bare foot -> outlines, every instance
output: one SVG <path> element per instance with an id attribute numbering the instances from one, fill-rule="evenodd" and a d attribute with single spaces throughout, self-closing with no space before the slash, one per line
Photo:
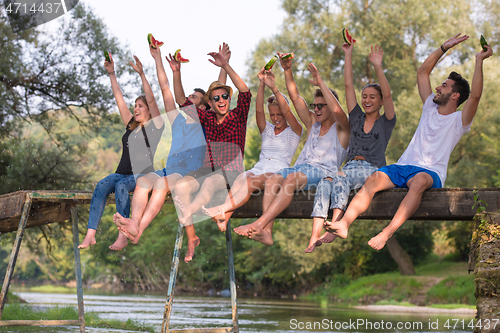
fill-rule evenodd
<path id="1" fill-rule="evenodd" d="M 139 234 L 135 236 L 131 235 L 127 230 L 122 227 L 118 227 L 118 229 L 120 233 L 123 237 L 127 239 L 128 238 L 133 244 L 137 244 L 139 240 L 141 235 Z"/>
<path id="2" fill-rule="evenodd" d="M 376 250 L 381 250 L 385 245 L 388 240 L 392 235 L 384 230 L 381 232 L 376 236 L 370 239 L 368 243 L 369 246 Z"/>
<path id="3" fill-rule="evenodd" d="M 252 226 L 248 233 L 248 237 L 253 240 L 260 242 L 268 246 L 274 245 L 273 244 L 273 239 L 271 233 L 265 229 L 254 227 Z"/>
<path id="4" fill-rule="evenodd" d="M 219 208 L 218 207 L 220 206 L 209 208 L 207 209 L 203 204 L 201 208 L 206 215 L 210 216 L 213 221 L 216 222 L 218 227 L 221 232 L 225 232 L 226 231 L 227 223 L 228 222 L 225 216 L 225 213 Z"/>
<path id="5" fill-rule="evenodd" d="M 335 222 L 331 222 L 325 221 L 323 225 L 326 231 L 331 233 L 342 238 L 346 238 L 348 234 L 348 227 L 347 223 L 343 222 L 342 223 L 342 220 Z"/>
<path id="6" fill-rule="evenodd" d="M 128 245 L 128 241 L 126 236 L 121 233 L 120 232 L 117 239 L 111 246 L 110 244 L 109 249 L 116 251 L 120 251 L 121 250 Z"/>
<path id="7" fill-rule="evenodd" d="M 114 223 L 118 226 L 116 227 L 121 227 L 126 230 L 127 230 L 130 235 L 135 236 L 137 235 L 139 231 L 138 226 L 132 219 L 123 217 L 120 213 L 115 213 L 113 216 Z"/>
<path id="8" fill-rule="evenodd" d="M 187 221 L 186 221 L 189 216 L 186 211 L 186 208 L 179 197 L 175 195 L 174 200 L 174 204 L 177 206 L 179 215 L 178 218 L 180 223 L 184 225 L 185 225 Z"/>
<path id="9" fill-rule="evenodd" d="M 92 245 L 96 244 L 95 235 L 96 230 L 91 229 L 87 229 L 89 230 L 89 232 L 87 233 L 83 241 L 78 247 L 80 249 L 85 249 Z M 91 230 L 93 230 L 93 233 L 91 232 L 90 231 Z"/>
<path id="10" fill-rule="evenodd" d="M 318 238 L 318 240 L 311 242 L 310 243 L 308 247 L 303 251 L 306 253 L 311 253 L 316 249 L 314 248 L 321 246 L 323 244 Z"/>
<path id="11" fill-rule="evenodd" d="M 326 232 L 317 240 L 323 243 L 330 243 L 334 241 L 338 236 L 330 232 Z"/>
<path id="12" fill-rule="evenodd" d="M 195 248 L 200 244 L 200 240 L 197 236 L 196 239 L 192 240 L 193 241 L 188 241 L 187 248 L 186 257 L 185 255 L 184 261 L 187 263 L 191 261 L 193 257 L 195 250 Z"/>
<path id="13" fill-rule="evenodd" d="M 244 225 L 233 229 L 234 232 L 242 236 L 250 237 L 249 236 L 249 232 L 252 228 L 256 228 L 255 227 L 253 223 L 245 225 Z"/>

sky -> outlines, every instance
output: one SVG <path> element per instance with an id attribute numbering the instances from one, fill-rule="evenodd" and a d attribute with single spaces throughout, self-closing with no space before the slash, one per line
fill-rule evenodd
<path id="1" fill-rule="evenodd" d="M 281 0 L 255 0 L 251 1 L 211 0 L 166 1 L 154 0 L 139 1 L 121 0 L 79 0 L 90 7 L 97 16 L 101 18 L 115 37 L 145 64 L 154 66 L 153 59 L 150 55 L 147 40 L 148 33 L 152 33 L 155 38 L 166 43 L 160 48 L 163 56 L 181 49 L 181 55 L 191 61 L 182 65 L 181 70 L 184 89 L 187 94 L 197 87 L 207 90 L 211 82 L 218 78 L 219 68 L 209 62 L 208 52 L 218 51 L 218 46 L 224 42 L 228 43 L 232 53 L 230 63 L 233 68 L 242 78 L 246 77 L 246 63 L 259 41 L 264 38 L 270 38 L 277 33 L 285 17 L 285 13 L 281 7 Z M 170 82 L 172 79 L 172 72 L 165 59 L 164 64 Z M 147 79 L 157 84 L 156 77 Z M 228 78 L 228 84 L 234 86 Z"/>

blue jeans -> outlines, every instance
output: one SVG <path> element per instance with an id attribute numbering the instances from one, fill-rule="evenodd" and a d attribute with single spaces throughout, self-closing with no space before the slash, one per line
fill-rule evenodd
<path id="1" fill-rule="evenodd" d="M 293 174 L 291 173 L 299 172 L 303 174 L 307 177 L 307 186 L 303 189 L 308 190 L 317 187 L 319 182 L 328 175 L 323 169 L 313 166 L 309 164 L 300 164 L 293 167 L 283 169 L 275 173 L 281 175 L 285 180 L 289 174 Z"/>
<path id="2" fill-rule="evenodd" d="M 94 190 L 90 205 L 88 227 L 86 228 L 97 230 L 98 225 L 102 216 L 106 203 L 107 196 L 112 193 L 115 193 L 116 210 L 123 216 L 128 218 L 130 213 L 130 198 L 129 193 L 135 189 L 136 183 L 134 175 L 125 175 L 114 173 L 104 178 L 98 182 Z"/>
<path id="3" fill-rule="evenodd" d="M 362 160 L 351 160 L 341 169 L 345 176 L 335 174 L 330 181 L 324 178 L 319 183 L 316 191 L 313 211 L 311 215 L 313 217 L 322 217 L 326 219 L 329 208 L 333 209 L 337 208 L 345 211 L 348 201 L 350 191 L 361 187 L 369 176 L 378 169 L 366 161 Z M 329 206 L 330 200 L 331 202 L 330 208 Z"/>

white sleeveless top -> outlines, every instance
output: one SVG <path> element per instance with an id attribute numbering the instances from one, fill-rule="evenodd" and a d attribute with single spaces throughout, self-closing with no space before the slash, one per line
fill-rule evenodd
<path id="1" fill-rule="evenodd" d="M 347 150 L 343 148 L 339 140 L 338 136 L 336 123 L 333 124 L 328 132 L 324 136 L 319 136 L 321 127 L 321 122 L 317 122 L 312 125 L 311 132 L 302 151 L 295 164 L 296 166 L 300 164 L 308 164 L 315 167 L 320 168 L 326 172 L 328 176 L 332 176 L 336 174 L 340 168 L 347 155 Z"/>
<path id="2" fill-rule="evenodd" d="M 262 139 L 261 151 L 258 163 L 249 171 L 256 175 L 266 173 L 274 173 L 285 168 L 290 167 L 291 161 L 294 155 L 300 141 L 300 136 L 295 133 L 289 126 L 279 134 L 275 135 L 275 126 L 266 120 L 266 126 L 261 135 Z"/>

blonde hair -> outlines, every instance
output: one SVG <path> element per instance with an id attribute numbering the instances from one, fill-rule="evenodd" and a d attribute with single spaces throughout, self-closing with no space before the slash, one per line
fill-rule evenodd
<path id="1" fill-rule="evenodd" d="M 279 106 L 279 104 L 276 97 L 273 95 L 271 95 L 267 100 L 268 105 L 268 109 L 270 105 L 274 105 Z M 288 105 L 290 105 L 288 98 L 284 95 L 280 93 L 283 97 Z"/>

